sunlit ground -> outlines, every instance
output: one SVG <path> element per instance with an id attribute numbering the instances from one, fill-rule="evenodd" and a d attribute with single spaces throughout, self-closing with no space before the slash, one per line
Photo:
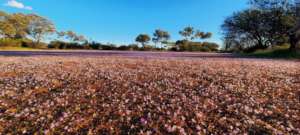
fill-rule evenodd
<path id="1" fill-rule="evenodd" d="M 207 134 L 212 133 L 216 134 L 227 133 L 241 134 L 245 133 L 300 134 L 300 101 L 300 71 L 299 62 L 293 61 L 250 59 L 244 59 L 224 57 L 198 57 L 194 58 L 184 57 L 148 57 L 136 56 L 132 57 L 106 56 L 81 56 L 76 56 L 0 56 L 0 132 L 4 134 L 11 133 L 15 134 L 52 133 L 62 134 L 70 133 L 135 134 L 190 134 L 194 133 Z"/>

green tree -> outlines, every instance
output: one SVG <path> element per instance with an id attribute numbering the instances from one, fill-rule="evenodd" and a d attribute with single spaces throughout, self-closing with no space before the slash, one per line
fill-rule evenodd
<path id="1" fill-rule="evenodd" d="M 7 19 L 8 19 L 8 14 L 2 11 L 0 11 L 0 36 L 4 38 L 11 38 L 15 36 L 16 32 L 12 24 L 9 23 Z"/>
<path id="2" fill-rule="evenodd" d="M 288 32 L 295 24 L 295 18 L 292 13 L 284 10 L 278 9 L 267 10 L 253 9 L 249 9 L 236 13 L 232 16 L 227 18 L 224 23 L 222 27 L 225 37 L 229 37 L 234 38 L 235 41 L 240 41 L 240 45 L 244 45 L 244 48 L 250 48 L 263 49 L 272 46 L 288 42 L 288 37 L 289 33 Z"/>
<path id="3" fill-rule="evenodd" d="M 143 47 L 144 49 L 147 42 L 148 43 L 151 39 L 151 37 L 149 35 L 145 34 L 141 34 L 137 36 L 135 40 L 137 42 L 141 43 Z"/>
<path id="4" fill-rule="evenodd" d="M 295 4 L 295 8 L 293 9 L 295 9 L 296 19 L 297 23 L 296 24 L 289 32 L 289 37 L 290 45 L 291 45 L 289 50 L 291 51 L 289 52 L 295 52 L 299 51 L 300 53 L 300 2 L 298 1 L 294 1 L 299 3 L 293 3 Z"/>
<path id="5" fill-rule="evenodd" d="M 79 35 L 74 32 L 69 30 L 70 31 L 63 32 L 65 31 L 59 32 L 57 33 L 60 38 L 64 38 L 70 40 L 70 42 L 85 42 L 87 41 L 85 37 L 83 35 Z"/>
<path id="6" fill-rule="evenodd" d="M 158 42 L 159 43 L 161 44 L 161 49 L 163 48 L 162 45 L 162 44 L 167 42 L 170 38 L 170 34 L 166 31 L 158 29 L 156 30 L 154 31 L 156 32 L 154 32 L 152 40 L 155 44 L 155 49 Z"/>
<path id="7" fill-rule="evenodd" d="M 12 14 L 8 16 L 7 20 L 10 25 L 12 25 L 12 27 L 16 30 L 14 30 L 16 33 L 14 37 L 15 39 L 19 39 L 26 38 L 29 33 L 28 26 L 30 22 L 30 18 L 26 15 L 21 13 L 14 13 L 16 14 Z"/>
<path id="8" fill-rule="evenodd" d="M 29 34 L 35 41 L 34 46 L 35 47 L 40 44 L 41 40 L 45 37 L 44 36 L 51 34 L 55 32 L 55 27 L 53 23 L 47 19 L 37 15 L 33 14 L 29 15 L 28 16 L 30 21 L 29 22 L 28 28 Z"/>
<path id="9" fill-rule="evenodd" d="M 0 35 L 5 38 L 11 38 L 15 36 L 16 34 L 16 32 L 13 26 L 10 24 L 6 22 L 0 22 Z"/>
<path id="10" fill-rule="evenodd" d="M 28 32 L 27 28 L 28 22 L 28 18 L 23 14 L 9 14 L 5 12 L 1 11 L 0 12 L 0 33 L 2 37 L 7 38 L 22 38 L 26 37 L 26 36 Z"/>
<path id="11" fill-rule="evenodd" d="M 194 37 L 195 39 L 199 38 L 197 39 L 203 39 L 201 40 L 207 39 L 212 37 L 212 33 L 208 32 L 207 33 L 203 32 L 202 32 L 198 30 L 195 34 Z"/>
<path id="12" fill-rule="evenodd" d="M 187 26 L 189 27 L 186 27 L 181 31 L 178 33 L 186 39 L 184 40 L 193 40 L 193 38 L 194 32 L 195 32 L 193 27 Z"/>
<path id="13" fill-rule="evenodd" d="M 234 43 L 233 45 L 243 49 L 249 49 L 253 51 L 257 49 L 263 49 L 271 46 L 271 47 L 285 43 L 288 43 L 293 37 L 291 39 L 290 33 L 291 29 L 295 26 L 296 22 L 295 4 L 290 0 L 250 0 L 251 9 L 249 9 L 238 12 L 227 18 L 222 26 L 223 31 L 225 36 L 226 43 L 228 48 L 229 43 Z"/>
<path id="14" fill-rule="evenodd" d="M 249 4 L 250 4 L 252 8 L 260 9 L 261 10 L 279 9 L 278 8 L 285 10 L 289 10 L 295 6 L 294 0 L 249 0 Z"/>

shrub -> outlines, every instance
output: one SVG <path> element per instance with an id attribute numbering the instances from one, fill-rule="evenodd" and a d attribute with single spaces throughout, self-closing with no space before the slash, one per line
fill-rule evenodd
<path id="1" fill-rule="evenodd" d="M 22 45 L 22 40 L 20 39 L 15 40 L 17 39 L 15 39 L 4 38 L 0 39 L 0 47 L 21 47 Z"/>
<path id="2" fill-rule="evenodd" d="M 138 45 L 136 44 L 132 44 L 128 45 L 130 48 L 130 50 L 139 50 L 140 49 Z"/>
<path id="3" fill-rule="evenodd" d="M 98 48 L 101 50 L 116 50 L 118 48 L 114 45 L 102 45 Z"/>
<path id="4" fill-rule="evenodd" d="M 29 40 L 23 40 L 22 43 L 21 47 L 32 48 L 36 48 L 43 49 L 47 48 L 47 44 L 45 43 L 40 42 L 39 44 L 35 44 L 33 41 Z"/>
<path id="5" fill-rule="evenodd" d="M 150 51 L 154 49 L 153 47 L 149 45 L 146 45 L 138 50 L 143 51 Z"/>
<path id="6" fill-rule="evenodd" d="M 194 51 L 207 52 L 218 51 L 219 45 L 215 43 L 205 42 L 201 43 L 203 42 L 190 42 L 186 40 L 180 40 L 176 42 L 176 47 L 172 47 L 171 50 L 184 51 Z"/>
<path id="7" fill-rule="evenodd" d="M 118 47 L 117 50 L 121 50 L 125 51 L 126 50 L 130 50 L 131 49 L 130 46 L 122 45 Z"/>
<path id="8" fill-rule="evenodd" d="M 32 40 L 28 39 L 13 39 L 7 38 L 4 38 L 0 39 L 0 47 L 19 47 L 34 48 L 45 48 L 47 45 L 44 43 L 39 43 L 37 46 Z"/>
<path id="9" fill-rule="evenodd" d="M 49 43 L 48 48 L 53 49 L 88 49 L 90 48 L 89 45 L 85 45 L 77 43 L 70 43 L 62 41 L 53 41 Z"/>
<path id="10" fill-rule="evenodd" d="M 92 49 L 96 50 L 100 49 L 101 45 L 100 43 L 92 42 L 88 44 L 89 48 Z"/>
<path id="11" fill-rule="evenodd" d="M 60 49 L 61 42 L 59 41 L 53 41 L 49 43 L 48 46 L 49 49 Z"/>

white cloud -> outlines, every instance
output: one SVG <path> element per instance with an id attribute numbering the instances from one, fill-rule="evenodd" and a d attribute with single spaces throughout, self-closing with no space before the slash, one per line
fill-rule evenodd
<path id="1" fill-rule="evenodd" d="M 10 0 L 4 5 L 11 7 L 17 8 L 21 9 L 32 10 L 32 7 L 28 6 L 26 6 L 22 3 L 15 0 Z"/>

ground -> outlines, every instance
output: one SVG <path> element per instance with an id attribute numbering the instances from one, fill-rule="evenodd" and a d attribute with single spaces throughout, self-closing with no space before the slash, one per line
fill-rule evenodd
<path id="1" fill-rule="evenodd" d="M 293 60 L 286 60 L 239 58 L 230 54 L 192 53 L 164 53 L 142 52 L 121 52 L 109 51 L 105 52 L 93 51 L 37 51 L 32 52 L 0 52 L 0 134 L 64 134 L 68 133 L 87 134 L 209 134 L 244 134 L 300 134 L 300 70 L 299 61 Z"/>

